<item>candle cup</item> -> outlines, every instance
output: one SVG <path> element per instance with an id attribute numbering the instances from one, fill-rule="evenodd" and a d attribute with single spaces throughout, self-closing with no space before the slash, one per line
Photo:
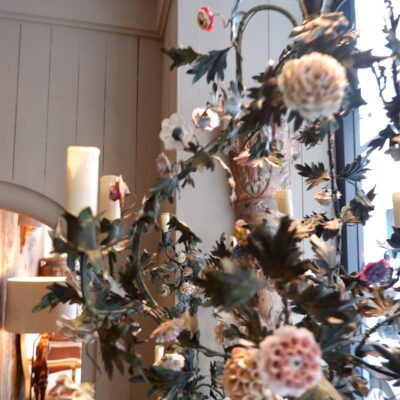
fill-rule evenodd
<path id="1" fill-rule="evenodd" d="M 99 205 L 99 209 L 102 214 L 101 218 L 105 218 L 111 221 L 121 218 L 121 209 L 119 200 L 115 201 L 110 199 L 110 184 L 117 182 L 119 178 L 115 175 L 105 175 L 100 178 L 100 188 Z"/>
<path id="2" fill-rule="evenodd" d="M 278 211 L 286 215 L 291 218 L 293 217 L 293 209 L 292 194 L 291 190 L 277 190 L 276 194 L 276 198 Z"/>
<path id="3" fill-rule="evenodd" d="M 97 215 L 98 188 L 99 162 L 100 151 L 97 147 L 74 146 L 67 147 L 67 181 L 65 207 L 66 211 L 74 216 L 78 216 L 83 209 L 90 207 L 93 215 Z"/>

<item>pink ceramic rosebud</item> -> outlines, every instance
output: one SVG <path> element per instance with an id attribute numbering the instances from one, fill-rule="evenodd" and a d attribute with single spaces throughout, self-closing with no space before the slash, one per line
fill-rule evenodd
<path id="1" fill-rule="evenodd" d="M 214 16 L 209 7 L 206 6 L 199 9 L 197 16 L 197 20 L 198 24 L 202 30 L 204 30 L 208 32 L 212 31 L 214 27 Z"/>
<path id="2" fill-rule="evenodd" d="M 124 198 L 130 193 L 129 189 L 127 185 L 123 179 L 120 175 L 117 181 L 110 184 L 110 191 L 109 196 L 110 200 L 115 201 L 119 200 L 120 204 L 121 209 L 122 208 L 124 204 Z"/>

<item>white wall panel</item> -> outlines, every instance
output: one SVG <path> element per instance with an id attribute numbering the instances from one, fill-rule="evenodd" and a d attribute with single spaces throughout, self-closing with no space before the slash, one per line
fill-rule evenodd
<path id="1" fill-rule="evenodd" d="M 16 107 L 18 72 L 21 24 L 19 22 L 1 20 L 0 24 L 0 85 L 0 139 L 2 144 L 0 147 L 0 179 L 5 180 L 11 180 L 13 172 L 14 143 L 15 127 L 15 113 Z"/>
<path id="2" fill-rule="evenodd" d="M 122 174 L 128 182 L 134 182 L 136 151 L 137 91 L 138 70 L 137 72 L 138 39 L 133 37 L 116 35 L 108 35 L 106 43 L 107 64 L 106 67 L 106 77 L 104 150 L 103 154 L 104 166 L 104 174 Z"/>
<path id="3" fill-rule="evenodd" d="M 64 200 L 65 182 L 66 148 L 67 146 L 76 144 L 77 120 L 78 72 L 79 62 L 79 30 L 61 27 L 52 27 L 51 58 L 49 90 L 49 103 L 46 150 L 46 159 L 45 192 L 48 196 L 63 204 Z"/>
<path id="4" fill-rule="evenodd" d="M 80 30 L 79 43 L 79 67 L 77 111 L 77 144 L 84 146 L 94 146 L 99 147 L 103 152 L 104 148 L 104 140 L 105 128 L 104 124 L 105 114 L 106 62 L 106 34 L 92 31 Z M 102 173 L 103 162 L 100 162 L 100 173 Z"/>
<path id="5" fill-rule="evenodd" d="M 16 115 L 15 150 L 13 180 L 22 185 L 43 192 L 45 179 L 46 141 L 48 106 L 49 73 L 50 59 L 51 27 L 38 24 L 22 23 L 20 50 L 20 61 Z"/>

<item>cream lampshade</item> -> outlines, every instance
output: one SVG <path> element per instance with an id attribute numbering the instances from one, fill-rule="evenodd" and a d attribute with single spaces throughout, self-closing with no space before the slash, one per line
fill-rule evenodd
<path id="1" fill-rule="evenodd" d="M 56 321 L 62 317 L 72 318 L 76 318 L 76 307 L 73 305 L 59 303 L 52 311 L 48 308 L 36 313 L 32 312 L 33 307 L 37 305 L 45 294 L 49 292 L 48 286 L 54 283 L 63 283 L 67 279 L 64 277 L 29 277 L 25 278 L 10 278 L 7 282 L 7 292 L 6 313 L 5 330 L 9 332 L 18 333 L 47 333 L 59 331 Z"/>

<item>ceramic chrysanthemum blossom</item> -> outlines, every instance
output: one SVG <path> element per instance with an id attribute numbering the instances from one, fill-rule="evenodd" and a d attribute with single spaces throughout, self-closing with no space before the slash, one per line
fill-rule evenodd
<path id="1" fill-rule="evenodd" d="M 160 134 L 160 138 L 164 143 L 165 149 L 170 150 L 183 150 L 189 143 L 193 136 L 192 128 L 190 122 L 180 115 L 174 112 L 169 118 L 162 121 L 162 128 Z"/>
<path id="2" fill-rule="evenodd" d="M 328 117 L 336 112 L 340 109 L 348 82 L 346 76 L 346 69 L 334 58 L 328 55 L 317 52 L 313 52 L 296 59 L 289 60 L 284 66 L 281 73 L 278 78 L 278 85 L 283 95 L 284 102 L 288 108 L 298 111 L 301 116 L 310 120 L 314 120 L 319 117 Z"/>
<path id="3" fill-rule="evenodd" d="M 263 380 L 262 382 L 258 369 L 257 361 L 259 349 L 249 349 L 236 347 L 232 351 L 232 356 L 227 362 L 224 372 L 223 381 L 224 388 L 230 400 L 272 400 L 276 398 Z"/>
<path id="4" fill-rule="evenodd" d="M 267 337 L 261 342 L 260 347 L 258 361 L 258 367 L 260 376 L 266 381 L 273 392 L 284 397 L 286 396 L 299 397 L 318 382 L 321 377 L 321 350 L 319 345 L 315 340 L 311 332 L 304 328 L 299 328 L 292 326 L 285 326 L 275 331 L 273 335 Z"/>
<path id="5" fill-rule="evenodd" d="M 154 363 L 154 366 L 160 366 L 166 369 L 174 371 L 179 371 L 183 369 L 185 365 L 185 358 L 180 354 L 176 353 L 172 353 L 170 354 L 166 354 L 159 360 Z"/>

